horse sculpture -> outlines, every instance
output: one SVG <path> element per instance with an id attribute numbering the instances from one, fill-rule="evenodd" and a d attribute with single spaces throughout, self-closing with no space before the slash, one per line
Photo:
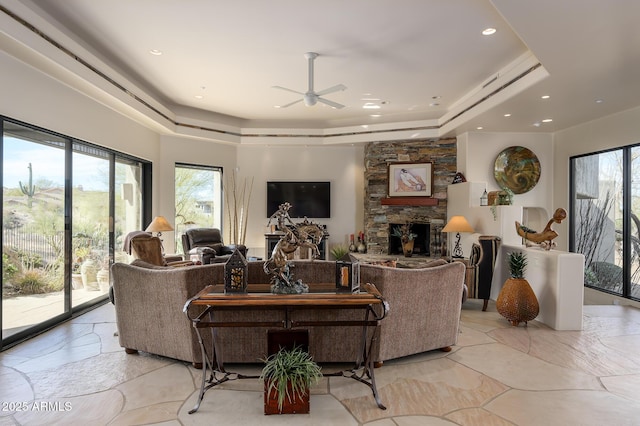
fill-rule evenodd
<path id="1" fill-rule="evenodd" d="M 307 286 L 299 282 L 291 282 L 290 266 L 287 261 L 289 256 L 299 248 L 304 249 L 311 249 L 313 258 L 318 258 L 320 255 L 317 245 L 321 242 L 324 235 L 324 231 L 319 225 L 308 222 L 305 218 L 305 221 L 299 224 L 285 226 L 282 230 L 284 234 L 275 246 L 270 257 L 264 264 L 263 268 L 266 273 L 272 276 L 272 291 L 282 293 L 297 293 L 309 291 Z"/>

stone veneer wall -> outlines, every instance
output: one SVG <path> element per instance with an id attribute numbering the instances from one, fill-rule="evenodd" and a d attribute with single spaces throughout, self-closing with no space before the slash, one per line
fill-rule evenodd
<path id="1" fill-rule="evenodd" d="M 444 226 L 447 212 L 447 186 L 451 184 L 456 173 L 456 138 L 446 139 L 430 139 L 389 142 L 371 142 L 365 147 L 364 156 L 365 167 L 364 176 L 365 183 L 364 214 L 365 239 L 368 253 L 377 254 L 388 254 L 389 223 L 431 223 L 431 239 Z M 433 197 L 438 199 L 438 206 L 390 206 L 381 204 L 381 199 L 388 197 L 388 164 L 404 162 L 415 163 L 431 162 L 433 166 Z"/>

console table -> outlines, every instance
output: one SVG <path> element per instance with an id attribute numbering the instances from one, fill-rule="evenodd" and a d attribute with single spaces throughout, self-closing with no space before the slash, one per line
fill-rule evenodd
<path id="1" fill-rule="evenodd" d="M 201 388 L 196 404 L 189 414 L 196 412 L 199 408 L 205 393 L 208 389 L 230 380 L 252 378 L 259 376 L 250 376 L 226 371 L 221 358 L 216 355 L 220 352 L 214 329 L 221 327 L 245 327 L 262 326 L 289 329 L 313 326 L 345 326 L 361 328 L 361 347 L 353 368 L 335 373 L 325 374 L 325 376 L 340 376 L 354 379 L 368 386 L 372 391 L 375 401 L 380 409 L 387 409 L 380 400 L 375 381 L 373 361 L 370 356 L 370 352 L 379 332 L 377 325 L 386 315 L 389 307 L 373 284 L 363 284 L 361 288 L 367 292 L 352 294 L 334 293 L 278 294 L 256 293 L 226 295 L 213 292 L 215 286 L 208 286 L 195 296 L 187 301 L 183 310 L 195 329 L 201 349 L 203 362 Z M 338 321 L 334 320 L 318 321 L 295 321 L 291 319 L 291 313 L 296 310 L 315 309 L 313 308 L 363 310 L 363 320 Z M 284 312 L 284 321 L 262 322 L 234 321 L 225 321 L 222 314 L 219 319 L 216 314 L 226 311 L 261 310 L 276 309 Z M 209 354 L 203 342 L 201 331 L 204 327 L 210 329 L 213 343 Z M 367 331 L 370 326 L 374 328 L 369 339 Z M 207 381 L 207 374 L 208 369 L 212 373 Z M 198 315 L 193 314 L 202 310 Z"/>

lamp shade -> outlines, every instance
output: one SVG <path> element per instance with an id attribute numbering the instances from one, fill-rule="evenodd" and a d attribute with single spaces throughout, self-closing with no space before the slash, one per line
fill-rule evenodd
<path id="1" fill-rule="evenodd" d="M 173 231 L 174 229 L 164 216 L 156 216 L 146 229 L 145 232 L 156 232 Z"/>
<path id="2" fill-rule="evenodd" d="M 464 216 L 452 216 L 446 225 L 442 230 L 442 232 L 465 232 L 471 233 L 475 232 Z"/>

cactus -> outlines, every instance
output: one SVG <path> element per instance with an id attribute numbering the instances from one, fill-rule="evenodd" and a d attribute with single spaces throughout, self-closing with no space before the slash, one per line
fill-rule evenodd
<path id="1" fill-rule="evenodd" d="M 19 182 L 19 186 L 22 193 L 28 197 L 27 205 L 30 210 L 32 207 L 33 196 L 35 192 L 35 186 L 33 185 L 32 172 L 32 165 L 30 162 L 28 166 L 29 172 L 29 178 L 28 185 L 24 185 L 20 180 Z"/>

